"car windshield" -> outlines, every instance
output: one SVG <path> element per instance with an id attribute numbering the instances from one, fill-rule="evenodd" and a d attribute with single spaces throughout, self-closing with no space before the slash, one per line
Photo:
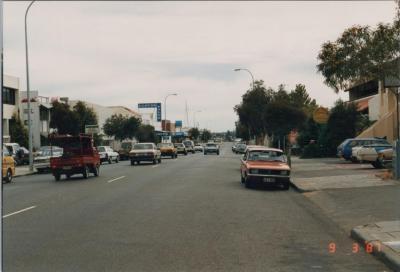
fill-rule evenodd
<path id="1" fill-rule="evenodd" d="M 157 147 L 173 147 L 173 144 L 169 143 L 161 143 L 157 145 L 159 146 Z"/>
<path id="2" fill-rule="evenodd" d="M 99 146 L 98 149 L 99 152 L 106 152 L 106 148 L 103 146 Z"/>
<path id="3" fill-rule="evenodd" d="M 249 152 L 248 160 L 251 161 L 274 161 L 285 162 L 285 157 L 283 153 L 282 152 L 266 150 L 267 151 L 253 151 Z"/>
<path id="4" fill-rule="evenodd" d="M 153 145 L 151 144 L 135 144 L 133 149 L 138 150 L 149 149 L 153 149 Z"/>

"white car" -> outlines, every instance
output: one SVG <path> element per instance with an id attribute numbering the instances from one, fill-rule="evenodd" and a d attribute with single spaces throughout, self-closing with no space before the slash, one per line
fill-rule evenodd
<path id="1" fill-rule="evenodd" d="M 204 149 L 202 145 L 198 144 L 197 143 L 194 147 L 195 152 L 199 151 L 202 152 L 204 151 Z"/>
<path id="2" fill-rule="evenodd" d="M 107 161 L 110 165 L 114 160 L 117 164 L 119 160 L 119 153 L 115 152 L 110 146 L 98 146 L 97 149 L 99 153 L 100 157 L 100 163 Z"/>
<path id="3" fill-rule="evenodd" d="M 204 155 L 206 155 L 210 153 L 216 153 L 218 156 L 220 152 L 219 145 L 218 145 L 215 143 L 209 143 L 211 142 L 207 143 L 204 147 Z"/>
<path id="4" fill-rule="evenodd" d="M 358 151 L 362 148 L 364 147 L 362 146 L 357 146 L 352 148 L 352 152 L 351 159 L 349 159 L 353 162 L 358 162 L 359 160 L 357 158 Z"/>
<path id="5" fill-rule="evenodd" d="M 373 144 L 371 145 L 365 146 L 358 149 L 356 154 L 357 158 L 358 161 L 363 162 L 368 162 L 372 164 L 375 168 L 379 168 L 378 165 L 379 165 L 378 160 L 378 151 L 390 148 L 392 148 L 393 147 L 389 144 Z"/>
<path id="6" fill-rule="evenodd" d="M 63 152 L 63 149 L 59 147 L 53 147 L 49 149 L 44 149 L 40 154 L 34 158 L 34 166 L 37 170 L 40 173 L 51 170 L 50 169 L 50 158 L 54 157 L 58 157 L 62 156 Z"/>

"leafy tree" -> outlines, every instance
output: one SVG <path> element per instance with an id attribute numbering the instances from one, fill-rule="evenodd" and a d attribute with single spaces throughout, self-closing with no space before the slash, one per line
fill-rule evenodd
<path id="1" fill-rule="evenodd" d="M 327 124 L 326 130 L 326 134 L 328 146 L 326 147 L 327 155 L 335 155 L 337 146 L 343 141 L 348 138 L 352 138 L 356 136 L 356 129 L 360 114 L 357 110 L 356 104 L 352 103 L 346 103 L 341 100 L 335 101 L 335 106 L 331 109 L 329 118 Z"/>
<path id="2" fill-rule="evenodd" d="M 201 140 L 204 142 L 208 142 L 212 137 L 212 135 L 210 131 L 206 129 L 203 129 L 202 133 L 201 134 Z"/>
<path id="3" fill-rule="evenodd" d="M 324 43 L 318 57 L 319 62 L 316 69 L 324 76 L 326 84 L 337 92 L 347 89 L 353 85 L 358 84 L 374 79 L 382 80 L 385 75 L 389 75 L 396 76 L 397 70 L 397 64 L 394 60 L 400 56 L 400 48 L 399 43 L 400 27 L 399 18 L 398 16 L 392 24 L 378 24 L 376 28 L 372 29 L 368 26 L 353 26 L 345 30 L 339 38 L 333 42 L 329 41 Z"/>
<path id="4" fill-rule="evenodd" d="M 98 121 L 97 116 L 93 109 L 88 107 L 87 106 L 84 102 L 80 101 L 78 101 L 76 105 L 73 107 L 73 111 L 76 115 L 79 121 L 79 129 L 81 133 L 85 133 L 85 126 L 88 125 L 97 125 Z"/>
<path id="5" fill-rule="evenodd" d="M 67 134 L 76 135 L 80 133 L 79 117 L 75 112 L 71 111 L 70 106 L 67 104 L 54 101 L 52 104 L 52 108 L 50 114 L 50 127 L 57 130 L 57 133 L 62 134 Z"/>
<path id="6" fill-rule="evenodd" d="M 20 118 L 15 114 L 13 114 L 13 115 L 9 122 L 9 130 L 11 141 L 17 143 L 21 146 L 28 147 L 28 131 L 24 126 Z"/>
<path id="7" fill-rule="evenodd" d="M 150 125 L 146 125 L 142 124 L 143 125 L 140 125 L 136 134 L 136 137 L 139 142 L 156 142 L 156 137 L 154 127 Z"/>
<path id="8" fill-rule="evenodd" d="M 298 108 L 303 109 L 308 116 L 311 116 L 318 106 L 315 99 L 312 99 L 307 92 L 305 85 L 301 84 L 297 84 L 294 90 L 293 90 L 289 93 L 289 97 L 290 105 L 296 108 Z"/>
<path id="9" fill-rule="evenodd" d="M 237 138 L 241 138 L 243 140 L 248 141 L 250 138 L 249 130 L 246 125 L 242 124 L 240 121 L 236 121 L 238 122 L 235 122 L 236 129 L 235 130 L 235 135 Z"/>
<path id="10" fill-rule="evenodd" d="M 108 136 L 113 136 L 117 140 L 132 139 L 137 133 L 139 129 L 140 124 L 140 120 L 134 117 L 126 117 L 121 114 L 117 114 L 119 115 L 113 114 L 110 118 L 106 119 L 105 123 L 103 126 L 104 133 Z"/>
<path id="11" fill-rule="evenodd" d="M 192 140 L 197 140 L 200 134 L 200 132 L 198 128 L 191 128 L 188 132 L 188 133 Z"/>

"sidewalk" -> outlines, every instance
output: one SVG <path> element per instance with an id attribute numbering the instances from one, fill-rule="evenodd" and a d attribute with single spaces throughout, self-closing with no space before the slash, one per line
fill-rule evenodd
<path id="1" fill-rule="evenodd" d="M 357 241 L 364 246 L 366 250 L 373 254 L 383 261 L 386 265 L 395 271 L 400 271 L 400 220 L 394 221 L 387 221 L 369 224 L 353 228 L 351 232 L 351 237 Z"/>
<path id="2" fill-rule="evenodd" d="M 381 174 L 385 170 L 375 169 L 369 164 L 356 164 L 344 161 L 337 158 L 302 159 L 296 157 L 292 159 L 292 172 L 291 183 L 299 192 L 308 192 L 329 189 L 352 188 L 389 185 L 393 185 L 397 183 L 392 180 L 383 180 L 375 175 Z"/>
<path id="3" fill-rule="evenodd" d="M 36 173 L 36 170 L 35 169 L 32 171 L 29 170 L 29 166 L 17 166 L 15 169 L 15 173 L 14 177 L 24 176 L 34 174 Z"/>

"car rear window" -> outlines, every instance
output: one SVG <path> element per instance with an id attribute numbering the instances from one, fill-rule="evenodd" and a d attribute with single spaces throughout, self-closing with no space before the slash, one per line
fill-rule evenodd
<path id="1" fill-rule="evenodd" d="M 134 149 L 140 149 L 138 150 L 143 149 L 153 149 L 153 145 L 151 144 L 135 144 L 134 147 Z"/>

